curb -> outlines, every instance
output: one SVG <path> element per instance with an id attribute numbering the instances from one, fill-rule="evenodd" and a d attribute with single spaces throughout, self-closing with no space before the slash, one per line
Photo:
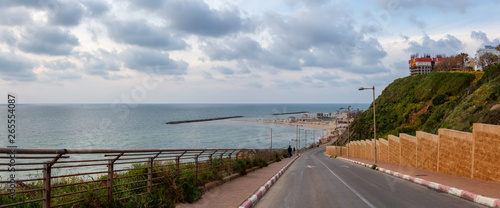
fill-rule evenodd
<path id="1" fill-rule="evenodd" d="M 272 177 L 262 186 L 253 194 L 238 207 L 239 208 L 251 208 L 255 206 L 258 202 L 265 194 L 270 189 L 272 185 L 276 183 L 276 182 L 283 174 L 288 168 L 298 157 L 297 155 L 296 157 L 286 165 L 277 173 Z"/>
<path id="2" fill-rule="evenodd" d="M 498 199 L 487 197 L 477 194 L 456 188 L 433 182 L 403 174 L 390 170 L 382 168 L 376 167 L 375 169 L 381 172 L 401 178 L 424 186 L 432 188 L 438 191 L 444 192 L 476 203 L 490 207 L 496 208 L 500 208 L 500 199 Z M 347 161 L 364 166 L 370 168 L 374 166 L 369 164 L 368 164 L 357 161 L 339 157 L 337 157 L 343 160 Z"/>

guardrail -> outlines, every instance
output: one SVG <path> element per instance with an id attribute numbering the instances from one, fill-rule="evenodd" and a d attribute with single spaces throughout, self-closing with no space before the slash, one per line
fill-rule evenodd
<path id="1" fill-rule="evenodd" d="M 255 158 L 270 160 L 274 158 L 273 151 L 266 149 L 138 149 L 120 150 L 98 149 L 91 150 L 79 149 L 20 149 L 0 148 L 0 152 L 7 156 L 0 156 L 0 168 L 0 174 L 7 175 L 8 179 L 2 178 L 0 183 L 3 187 L 0 196 L 0 208 L 7 207 L 31 205 L 42 207 L 67 207 L 84 201 L 87 193 L 92 192 L 100 192 L 96 197 L 106 197 L 108 205 L 117 200 L 125 200 L 131 197 L 148 193 L 154 191 L 154 187 L 177 180 L 195 179 L 201 185 L 214 180 L 218 180 L 233 173 L 232 161 L 236 159 Z M 17 197 L 15 200 L 8 197 Z M 214 174 L 210 176 L 207 172 Z"/>

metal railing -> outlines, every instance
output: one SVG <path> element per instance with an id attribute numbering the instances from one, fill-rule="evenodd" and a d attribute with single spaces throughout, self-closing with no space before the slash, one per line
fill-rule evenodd
<path id="1" fill-rule="evenodd" d="M 0 208 L 32 204 L 42 207 L 69 207 L 74 204 L 83 202 L 87 193 L 92 192 L 99 192 L 98 197 L 106 197 L 108 204 L 117 200 L 124 200 L 134 196 L 152 192 L 154 187 L 167 183 L 172 180 L 178 180 L 195 179 L 200 185 L 233 174 L 232 161 L 236 159 L 255 158 L 270 160 L 274 159 L 273 151 L 266 149 L 138 149 L 120 150 L 98 149 L 89 150 L 79 149 L 20 149 L 0 148 L 0 153 L 7 154 L 0 156 L 0 168 L 0 174 L 6 175 L 8 180 L 0 179 Z M 217 172 L 218 178 L 205 179 L 205 171 Z M 17 197 L 15 200 L 8 197 Z"/>

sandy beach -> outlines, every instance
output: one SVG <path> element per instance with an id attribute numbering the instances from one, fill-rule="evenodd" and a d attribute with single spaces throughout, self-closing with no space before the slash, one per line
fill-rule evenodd
<path id="1" fill-rule="evenodd" d="M 321 142 L 322 144 L 330 142 L 334 142 L 337 138 L 344 130 L 344 128 L 341 128 L 347 125 L 343 124 L 337 124 L 337 126 L 334 122 L 318 120 L 307 122 L 300 122 L 302 121 L 295 122 L 291 122 L 287 120 L 281 119 L 269 119 L 247 120 L 241 119 L 239 120 L 233 120 L 231 121 L 249 122 L 253 122 L 272 123 L 288 125 L 294 126 L 314 128 L 317 129 L 324 130 L 328 133 L 327 134 L 321 137 Z"/>

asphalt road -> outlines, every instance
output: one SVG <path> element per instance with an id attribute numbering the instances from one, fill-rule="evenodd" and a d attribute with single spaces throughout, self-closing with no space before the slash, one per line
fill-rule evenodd
<path id="1" fill-rule="evenodd" d="M 478 204 L 462 199 L 398 178 L 364 167 L 337 159 L 324 157 L 325 147 L 304 154 L 299 158 L 293 164 L 271 188 L 257 204 L 256 208 L 271 208 L 284 207 L 288 208 L 325 207 L 353 207 L 360 208 L 367 207 L 371 208 L 376 207 L 457 207 L 484 207 Z"/>

